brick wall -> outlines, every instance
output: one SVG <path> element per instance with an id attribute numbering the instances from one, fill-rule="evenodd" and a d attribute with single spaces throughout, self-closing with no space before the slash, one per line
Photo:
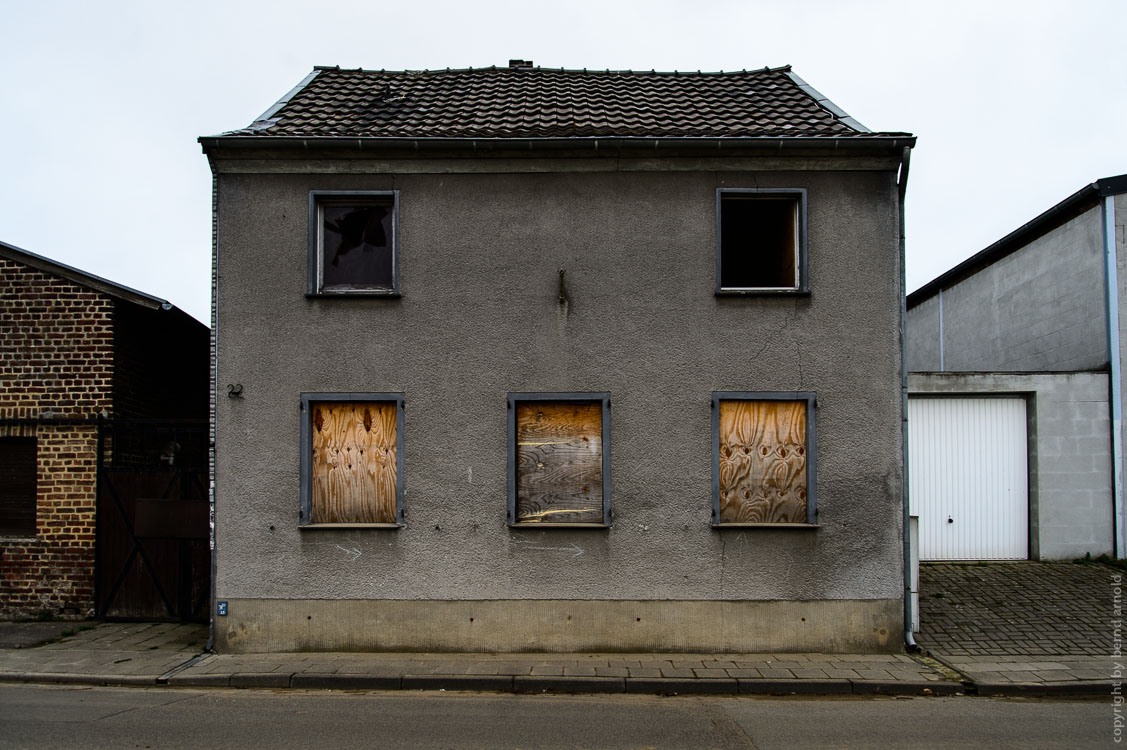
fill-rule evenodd
<path id="1" fill-rule="evenodd" d="M 29 617 L 38 615 L 87 616 L 93 612 L 96 487 L 96 426 L 92 424 L 51 424 L 49 420 L 90 419 L 112 407 L 113 361 L 113 301 L 109 296 L 0 257 L 0 435 L 17 435 L 37 438 L 37 516 L 35 537 L 0 537 L 0 618 Z"/>

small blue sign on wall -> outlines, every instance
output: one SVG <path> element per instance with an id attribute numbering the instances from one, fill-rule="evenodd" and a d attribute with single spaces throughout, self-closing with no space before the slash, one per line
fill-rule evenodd
<path id="1" fill-rule="evenodd" d="M 228 612 L 228 601 L 217 601 L 217 616 L 227 616 Z"/>

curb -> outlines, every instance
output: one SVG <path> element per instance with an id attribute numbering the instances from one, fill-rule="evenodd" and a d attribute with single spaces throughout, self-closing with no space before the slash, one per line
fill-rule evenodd
<path id="1" fill-rule="evenodd" d="M 95 686 L 197 688 L 264 688 L 269 689 L 471 691 L 515 693 L 653 694 L 664 695 L 856 695 L 941 696 L 974 695 L 986 697 L 1055 697 L 1112 695 L 1111 681 L 1050 682 L 1046 683 L 958 682 L 942 680 L 780 679 L 722 678 L 667 678 L 528 675 L 387 675 L 273 672 L 263 673 L 179 673 L 168 676 L 144 675 L 99 675 L 66 673 L 0 672 L 0 683 L 77 684 Z"/>
<path id="2" fill-rule="evenodd" d="M 974 682 L 978 696 L 989 697 L 1053 697 L 1076 696 L 1113 696 L 1113 683 L 1109 681 L 1023 683 L 984 682 Z"/>

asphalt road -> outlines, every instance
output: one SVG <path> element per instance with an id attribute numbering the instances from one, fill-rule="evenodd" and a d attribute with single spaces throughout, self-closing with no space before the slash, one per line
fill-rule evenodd
<path id="1" fill-rule="evenodd" d="M 1066 748 L 1113 747 L 1113 702 L 1103 699 L 1066 702 L 962 697 L 949 698 L 809 699 L 794 698 L 525 695 L 421 692 L 365 692 L 147 689 L 0 685 L 0 748 L 237 748 L 241 750 L 314 747 L 403 748 L 753 748 L 768 750 L 787 748 Z"/>

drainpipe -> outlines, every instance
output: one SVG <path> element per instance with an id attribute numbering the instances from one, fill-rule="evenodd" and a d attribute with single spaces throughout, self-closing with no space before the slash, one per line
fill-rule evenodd
<path id="1" fill-rule="evenodd" d="M 908 357 L 906 333 L 906 274 L 905 257 L 906 253 L 905 200 L 910 161 L 910 147 L 904 147 L 902 151 L 898 188 L 900 280 L 900 323 L 899 328 L 901 352 L 901 402 L 902 480 L 903 586 L 904 608 L 904 640 L 908 651 L 915 651 L 919 648 L 915 642 L 912 631 L 912 623 L 915 618 L 912 603 L 912 566 L 908 472 Z"/>
<path id="2" fill-rule="evenodd" d="M 209 535 L 210 554 L 209 637 L 205 649 L 209 652 L 214 651 L 216 621 L 216 579 L 217 567 L 215 455 L 218 394 L 217 365 L 218 341 L 217 285 L 218 271 L 218 208 L 219 188 L 218 173 L 212 164 L 213 183 L 212 188 L 212 230 L 213 234 L 211 296 L 210 418 L 209 431 Z"/>
<path id="3" fill-rule="evenodd" d="M 1105 291 L 1106 297 L 1108 354 L 1111 378 L 1109 399 L 1112 425 L 1113 473 L 1113 499 L 1114 549 L 1116 558 L 1127 557 L 1127 531 L 1125 525 L 1123 494 L 1122 392 L 1117 267 L 1115 240 L 1115 195 L 1104 195 L 1102 203 L 1102 216 L 1105 268 Z"/>

